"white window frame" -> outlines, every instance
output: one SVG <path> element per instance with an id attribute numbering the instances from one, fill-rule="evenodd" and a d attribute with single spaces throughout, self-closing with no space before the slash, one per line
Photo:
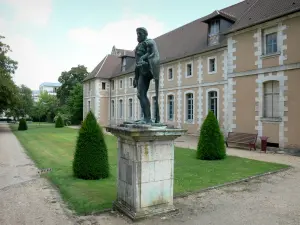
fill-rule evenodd
<path id="1" fill-rule="evenodd" d="M 279 119 L 281 118 L 280 115 L 280 81 L 276 80 L 267 80 L 269 81 L 265 81 L 262 83 L 263 87 L 263 93 L 262 91 L 263 97 L 263 107 L 262 112 L 263 118 L 275 119 Z M 279 115 L 277 117 L 275 116 L 270 117 L 266 116 L 266 111 L 265 94 L 265 84 L 270 82 L 277 82 L 278 84 L 278 113 Z M 272 95 L 273 97 L 274 93 L 272 90 Z M 273 113 L 273 106 L 272 108 L 272 115 Z M 272 102 L 273 104 L 273 101 Z"/>
<path id="2" fill-rule="evenodd" d="M 106 82 L 101 82 L 101 90 L 102 90 L 106 90 L 107 89 L 107 85 Z M 105 87 L 104 89 L 103 88 L 103 83 Z"/>
<path id="3" fill-rule="evenodd" d="M 174 80 L 174 70 L 172 66 L 171 66 L 167 68 L 167 80 L 170 81 Z M 170 80 L 169 76 L 169 72 L 170 68 L 172 71 L 172 77 Z"/>
<path id="4" fill-rule="evenodd" d="M 191 90 L 189 90 L 184 92 L 184 123 L 189 124 L 194 124 L 195 122 L 195 107 L 196 109 L 195 105 L 196 101 L 195 96 L 196 98 L 195 91 Z M 193 119 L 191 121 L 187 120 L 187 94 L 193 94 Z"/>
<path id="5" fill-rule="evenodd" d="M 166 99 L 166 115 L 167 121 L 174 122 L 175 122 L 176 114 L 175 109 L 176 97 L 175 93 L 171 92 L 169 92 L 168 94 L 167 92 Z M 173 105 L 173 120 L 170 120 L 169 117 L 169 104 L 168 99 L 169 101 L 169 96 L 170 96 L 172 95 L 174 100 Z"/>
<path id="6" fill-rule="evenodd" d="M 111 101 L 111 117 L 114 118 L 115 118 L 115 107 L 116 109 L 115 105 L 115 101 L 113 98 Z"/>
<path id="7" fill-rule="evenodd" d="M 206 91 L 206 115 L 208 115 L 209 106 L 208 108 L 209 98 L 208 93 L 212 91 L 218 92 L 217 93 L 217 119 L 219 122 L 220 114 L 220 92 L 218 88 L 208 88 Z"/>
<path id="8" fill-rule="evenodd" d="M 127 78 L 129 79 L 129 85 L 128 85 L 130 88 L 133 87 L 133 81 L 134 77 L 130 76 L 132 77 Z"/>
<path id="9" fill-rule="evenodd" d="M 129 119 L 133 119 L 134 117 L 134 100 L 131 96 L 129 99 L 128 97 L 128 117 Z M 132 111 L 132 115 L 130 117 L 130 100 L 132 100 L 132 109 L 131 107 Z"/>
<path id="10" fill-rule="evenodd" d="M 217 72 L 217 56 L 211 56 L 213 57 L 208 57 L 207 60 L 207 68 L 208 74 L 216 74 Z M 211 59 L 215 59 L 215 71 L 210 71 L 210 61 Z"/>
<path id="11" fill-rule="evenodd" d="M 262 35 L 263 37 L 262 46 L 263 44 L 262 48 L 263 52 L 262 50 L 262 56 L 275 55 L 280 54 L 281 45 L 280 47 L 279 44 L 279 33 L 278 26 L 273 26 L 275 27 L 266 28 L 262 30 Z M 272 53 L 268 53 L 267 55 L 266 51 L 267 47 L 266 49 L 266 36 L 269 34 L 273 34 L 271 33 L 276 33 L 277 35 L 277 52 Z"/>
<path id="12" fill-rule="evenodd" d="M 190 61 L 186 63 L 185 66 L 185 78 L 189 78 L 193 77 L 193 61 Z M 188 64 L 191 64 L 191 75 L 187 75 L 189 74 L 186 72 L 188 72 L 187 68 Z"/>
<path id="13" fill-rule="evenodd" d="M 123 89 L 123 79 L 120 79 L 119 82 L 119 89 Z M 122 86 L 121 84 L 122 82 Z"/>
<path id="14" fill-rule="evenodd" d="M 124 102 L 123 98 L 119 98 L 118 101 L 118 108 L 117 106 L 118 112 L 118 117 L 119 119 L 123 119 L 124 117 Z M 120 108 L 121 103 L 120 105 L 121 102 L 122 100 L 122 110 L 120 109 L 121 107 Z M 122 116 L 121 117 L 120 112 L 122 112 Z"/>

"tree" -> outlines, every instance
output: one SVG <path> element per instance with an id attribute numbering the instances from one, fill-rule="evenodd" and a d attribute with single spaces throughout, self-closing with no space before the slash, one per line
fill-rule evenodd
<path id="1" fill-rule="evenodd" d="M 4 37 L 0 35 L 0 88 L 0 113 L 4 110 L 5 110 L 13 106 L 16 101 L 16 94 L 18 91 L 17 87 L 12 79 L 11 75 L 15 73 L 15 71 L 17 68 L 18 63 L 10 58 L 7 54 L 12 51 L 9 45 L 3 43 L 1 39 L 4 39 Z"/>
<path id="2" fill-rule="evenodd" d="M 198 140 L 197 153 L 197 157 L 198 159 L 207 160 L 215 160 L 224 159 L 226 156 L 226 150 L 224 141 L 224 137 L 221 131 L 219 126 L 218 121 L 212 111 L 210 111 L 207 116 L 201 127 L 199 141 Z"/>
<path id="3" fill-rule="evenodd" d="M 20 111 L 20 115 L 23 117 L 24 117 L 32 112 L 33 104 L 32 92 L 30 88 L 26 87 L 25 85 L 21 85 L 18 89 L 19 89 L 19 93 L 17 107 L 18 107 Z"/>
<path id="4" fill-rule="evenodd" d="M 81 83 L 88 74 L 87 69 L 86 67 L 82 65 L 78 65 L 77 67 L 72 67 L 71 70 L 62 72 L 60 78 L 59 76 L 58 80 L 62 85 L 58 88 L 57 92 L 57 96 L 59 100 L 61 105 L 62 105 L 66 104 L 67 100 L 70 95 L 71 90 L 75 87 L 77 83 Z"/>
<path id="5" fill-rule="evenodd" d="M 53 119 L 58 110 L 58 104 L 59 106 L 58 100 L 56 97 L 56 96 L 48 94 L 48 93 L 49 92 L 45 91 L 40 94 L 39 99 L 37 103 L 35 103 L 34 108 L 32 112 L 32 115 L 34 118 L 38 118 L 39 123 L 40 122 L 42 117 L 43 118 L 43 122 L 48 116 L 49 121 L 51 119 L 53 122 Z M 47 115 L 50 114 L 50 116 Z"/>
<path id="6" fill-rule="evenodd" d="M 77 83 L 74 88 L 70 91 L 70 96 L 69 96 L 67 101 L 68 107 L 68 109 L 71 115 L 71 123 L 74 124 L 80 124 L 80 123 L 83 119 L 83 86 L 81 83 Z"/>
<path id="7" fill-rule="evenodd" d="M 84 120 L 81 128 L 80 128 L 75 151 L 73 165 L 73 172 L 75 177 L 83 179 L 91 180 L 107 178 L 109 175 L 109 167 L 107 149 L 103 134 L 102 129 L 97 122 L 95 117 L 92 112 L 89 112 Z"/>

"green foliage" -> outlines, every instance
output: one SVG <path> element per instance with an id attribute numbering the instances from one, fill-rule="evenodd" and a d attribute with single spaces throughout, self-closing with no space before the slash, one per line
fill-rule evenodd
<path id="1" fill-rule="evenodd" d="M 226 156 L 226 150 L 224 141 L 224 137 L 221 131 L 219 126 L 218 121 L 212 111 L 210 111 L 202 125 L 200 132 L 200 135 L 197 148 L 197 157 L 198 159 L 207 160 L 215 160 L 224 159 Z"/>
<path id="2" fill-rule="evenodd" d="M 51 116 L 51 121 L 53 121 L 52 117 L 53 118 L 56 113 L 57 115 L 58 107 L 58 99 L 54 96 L 49 94 L 45 91 L 40 94 L 38 102 L 34 105 L 31 115 L 32 117 L 37 118 L 34 120 L 41 121 L 47 121 L 47 117 L 49 113 Z"/>
<path id="3" fill-rule="evenodd" d="M 47 114 L 47 118 L 46 119 L 48 123 L 52 123 L 53 121 L 51 112 L 48 112 Z"/>
<path id="4" fill-rule="evenodd" d="M 83 86 L 81 83 L 77 83 L 74 87 L 70 92 L 70 96 L 69 96 L 67 101 L 68 109 L 71 115 L 71 123 L 74 124 L 80 124 L 80 123 L 83 119 Z"/>
<path id="5" fill-rule="evenodd" d="M 62 105 L 66 104 L 68 99 L 71 95 L 70 96 L 71 91 L 76 85 L 77 83 L 81 83 L 88 74 L 87 69 L 86 67 L 82 65 L 78 65 L 77 67 L 72 67 L 71 70 L 62 72 L 60 78 L 59 76 L 58 80 L 62 85 L 58 88 L 57 92 L 57 96 L 59 100 L 61 105 Z"/>
<path id="6" fill-rule="evenodd" d="M 23 118 L 21 118 L 19 122 L 18 130 L 21 131 L 27 130 L 28 129 L 26 120 Z"/>
<path id="7" fill-rule="evenodd" d="M 102 129 L 97 122 L 95 117 L 92 112 L 89 112 L 86 117 L 79 132 L 79 137 L 78 135 L 77 141 L 73 164 L 73 172 L 75 177 L 83 179 L 90 180 L 103 179 L 109 177 L 109 168 L 107 148 L 102 130 Z"/>
<path id="8" fill-rule="evenodd" d="M 4 39 L 4 37 L 0 35 L 0 113 L 7 109 L 13 107 L 17 99 L 16 99 L 18 91 L 18 89 L 13 80 L 11 75 L 14 74 L 14 73 L 17 68 L 18 63 L 10 58 L 7 54 L 11 51 L 10 46 L 4 43 L 3 43 L 1 39 Z"/>
<path id="9" fill-rule="evenodd" d="M 58 116 L 57 120 L 56 118 L 55 126 L 56 128 L 60 128 L 64 127 L 64 123 L 62 117 L 60 116 Z"/>
<path id="10" fill-rule="evenodd" d="M 65 125 L 69 125 L 70 123 L 70 119 L 71 115 L 67 113 L 61 113 L 59 112 L 54 118 L 54 120 L 55 124 L 59 116 L 60 117 L 61 117 L 63 122 Z"/>

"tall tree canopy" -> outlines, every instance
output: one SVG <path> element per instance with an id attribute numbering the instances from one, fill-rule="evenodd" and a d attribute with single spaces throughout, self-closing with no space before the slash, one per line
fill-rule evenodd
<path id="1" fill-rule="evenodd" d="M 10 58 L 7 54 L 12 51 L 9 45 L 5 44 L 2 40 L 5 37 L 0 35 L 0 88 L 0 112 L 1 112 L 6 109 L 11 107 L 15 104 L 17 95 L 18 89 L 13 80 L 11 75 L 14 74 L 14 73 L 17 68 L 18 63 Z"/>
<path id="2" fill-rule="evenodd" d="M 6 114 L 7 116 L 11 116 L 15 118 L 24 117 L 27 115 L 31 115 L 33 108 L 33 104 L 34 104 L 32 96 L 32 92 L 31 89 L 24 85 L 19 86 L 21 87 L 17 87 L 17 92 L 15 93 L 14 100 L 14 104 L 10 106 L 9 110 Z"/>
<path id="3" fill-rule="evenodd" d="M 87 69 L 86 67 L 82 65 L 78 65 L 77 67 L 72 67 L 70 71 L 67 72 L 67 71 L 62 72 L 60 78 L 59 76 L 58 80 L 62 85 L 58 88 L 57 93 L 57 97 L 59 100 L 61 105 L 63 105 L 67 103 L 67 100 L 70 95 L 71 90 L 75 87 L 77 83 L 81 83 L 88 74 Z"/>

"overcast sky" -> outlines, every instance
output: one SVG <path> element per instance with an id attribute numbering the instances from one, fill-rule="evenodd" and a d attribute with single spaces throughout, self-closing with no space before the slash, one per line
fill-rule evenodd
<path id="1" fill-rule="evenodd" d="M 112 0 L 108 1 L 100 0 L 0 0 L 0 35 L 5 36 L 4 42 L 11 46 L 13 52 L 9 55 L 20 64 L 13 79 L 18 85 L 24 84 L 32 89 L 37 89 L 42 82 L 56 82 L 62 71 L 66 71 L 79 64 L 87 66 L 89 72 L 99 63 L 104 56 L 110 52 L 114 44 L 117 48 L 132 49 L 136 46 L 136 27 L 143 26 L 147 28 L 151 39 L 208 14 L 217 9 L 221 9 L 230 5 L 240 2 L 240 0 L 218 0 L 210 1 L 188 0 L 154 0 L 148 1 L 126 0 Z"/>

